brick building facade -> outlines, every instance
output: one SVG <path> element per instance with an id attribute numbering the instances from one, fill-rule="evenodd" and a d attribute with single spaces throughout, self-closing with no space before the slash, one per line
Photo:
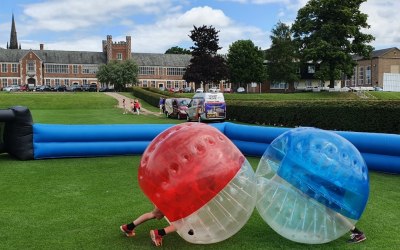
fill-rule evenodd
<path id="1" fill-rule="evenodd" d="M 389 48 L 380 50 L 376 50 L 372 52 L 371 58 L 354 57 L 357 63 L 357 65 L 354 70 L 354 75 L 350 79 L 346 79 L 345 85 L 348 87 L 383 87 L 384 77 L 384 73 L 400 74 L 400 50 L 394 46 L 393 48 Z"/>
<path id="2" fill-rule="evenodd" d="M 87 84 L 94 83 L 102 88 L 102 83 L 98 82 L 96 75 L 99 65 L 108 63 L 112 60 L 122 60 L 133 59 L 138 65 L 139 70 L 138 81 L 139 86 L 145 86 L 169 88 L 184 88 L 190 86 L 182 78 L 186 68 L 190 60 L 190 55 L 159 54 L 153 53 L 131 53 L 131 37 L 127 36 L 126 41 L 112 42 L 112 36 L 108 35 L 107 40 L 103 40 L 103 52 L 45 50 L 44 44 L 40 44 L 39 50 L 5 49 L 0 48 L 0 88 L 12 85 L 22 85 L 27 84 L 56 86 L 57 85 Z"/>
<path id="3" fill-rule="evenodd" d="M 126 36 L 126 41 L 113 42 L 111 34 L 102 41 L 102 52 L 76 51 L 46 50 L 44 44 L 40 44 L 39 50 L 23 50 L 18 47 L 17 35 L 13 15 L 10 39 L 10 47 L 7 43 L 7 49 L 0 48 L 0 89 L 7 86 L 28 84 L 58 86 L 56 85 L 88 84 L 95 83 L 100 87 L 104 87 L 96 77 L 97 70 L 101 64 L 105 64 L 113 60 L 125 60 L 132 59 L 138 64 L 138 86 L 170 89 L 190 87 L 194 90 L 194 83 L 187 83 L 183 78 L 186 68 L 190 63 L 191 55 L 148 53 L 132 53 L 131 36 Z M 357 57 L 353 58 L 358 62 L 351 79 L 338 79 L 334 88 L 347 87 L 366 87 L 382 86 L 385 73 L 400 74 L 400 51 L 397 47 L 373 51 L 371 59 Z M 294 84 L 294 89 L 289 89 L 287 83 L 272 83 L 268 81 L 264 83 L 250 83 L 246 85 L 246 91 L 255 93 L 268 92 L 281 92 L 322 88 L 329 86 L 329 82 L 322 82 L 314 78 L 318 65 L 306 64 L 298 72 L 301 76 L 301 80 Z M 231 89 L 231 83 L 223 81 L 212 85 L 202 86 L 206 91 L 211 88 L 217 88 L 221 90 Z"/>

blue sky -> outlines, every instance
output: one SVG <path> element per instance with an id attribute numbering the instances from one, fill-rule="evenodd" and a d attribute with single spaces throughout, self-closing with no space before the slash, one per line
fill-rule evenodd
<path id="1" fill-rule="evenodd" d="M 2 0 L 0 11 L 0 47 L 5 48 L 10 38 L 11 16 L 14 12 L 18 36 L 18 40 L 23 49 L 38 49 L 40 43 L 44 43 L 45 49 L 58 50 L 101 51 L 101 41 L 105 39 L 107 35 L 112 35 L 114 41 L 124 41 L 127 35 L 132 36 L 132 52 L 139 52 L 163 53 L 169 48 L 175 46 L 186 48 L 192 47 L 192 42 L 188 36 L 193 26 L 212 25 L 219 31 L 221 53 L 227 53 L 229 45 L 238 40 L 250 39 L 258 46 L 266 50 L 270 45 L 269 33 L 279 20 L 290 25 L 296 17 L 298 10 L 306 4 L 307 0 L 157 0 Z M 377 39 L 371 44 L 377 49 L 392 47 L 400 47 L 400 24 L 397 20 L 400 7 L 400 0 L 369 0 L 362 4 L 361 10 L 369 15 L 368 23 L 372 26 L 366 32 L 374 35 Z"/>

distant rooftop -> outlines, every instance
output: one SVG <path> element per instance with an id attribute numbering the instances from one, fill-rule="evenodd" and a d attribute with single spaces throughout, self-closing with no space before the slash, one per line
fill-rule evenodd
<path id="1" fill-rule="evenodd" d="M 45 63 L 72 64 L 105 64 L 107 61 L 106 55 L 102 52 L 74 51 L 48 50 L 12 50 L 2 49 L 0 55 L 0 62 L 18 62 L 24 56 L 31 51 L 35 53 Z M 191 55 L 177 54 L 146 53 L 132 53 L 133 60 L 140 66 L 151 66 L 174 67 L 185 67 L 190 64 Z"/>

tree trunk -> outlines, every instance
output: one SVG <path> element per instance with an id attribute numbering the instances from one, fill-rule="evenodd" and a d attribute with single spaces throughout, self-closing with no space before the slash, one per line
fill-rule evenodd
<path id="1" fill-rule="evenodd" d="M 330 81 L 329 88 L 334 88 L 335 86 L 335 81 L 334 77 L 332 77 L 334 78 L 330 77 Z"/>
<path id="2" fill-rule="evenodd" d="M 290 82 L 288 88 L 288 92 L 292 93 L 293 92 L 295 91 L 294 82 Z"/>
<path id="3" fill-rule="evenodd" d="M 329 79 L 330 81 L 329 88 L 334 88 L 335 86 L 335 65 L 331 64 L 330 66 Z"/>

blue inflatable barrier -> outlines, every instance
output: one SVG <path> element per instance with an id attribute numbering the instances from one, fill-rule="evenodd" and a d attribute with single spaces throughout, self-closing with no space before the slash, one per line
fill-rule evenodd
<path id="1" fill-rule="evenodd" d="M 63 125 L 33 124 L 33 135 L 34 159 L 72 157 L 84 157 L 139 154 L 143 153 L 148 144 L 160 133 L 175 124 L 144 124 L 122 125 Z M 400 173 L 400 135 L 392 134 L 366 133 L 334 131 L 348 140 L 359 150 L 366 162 L 369 169 L 371 170 L 394 173 Z M 290 129 L 291 128 L 283 128 L 243 125 L 226 122 L 211 124 L 231 139 L 244 155 L 261 157 L 269 145 L 276 137 Z"/>
<path id="2" fill-rule="evenodd" d="M 73 157 L 88 157 L 101 156 L 124 155 L 141 154 L 145 149 L 151 140 L 164 130 L 172 126 L 171 124 L 139 125 L 59 125 L 33 124 L 33 135 L 34 159 L 52 158 Z"/>

